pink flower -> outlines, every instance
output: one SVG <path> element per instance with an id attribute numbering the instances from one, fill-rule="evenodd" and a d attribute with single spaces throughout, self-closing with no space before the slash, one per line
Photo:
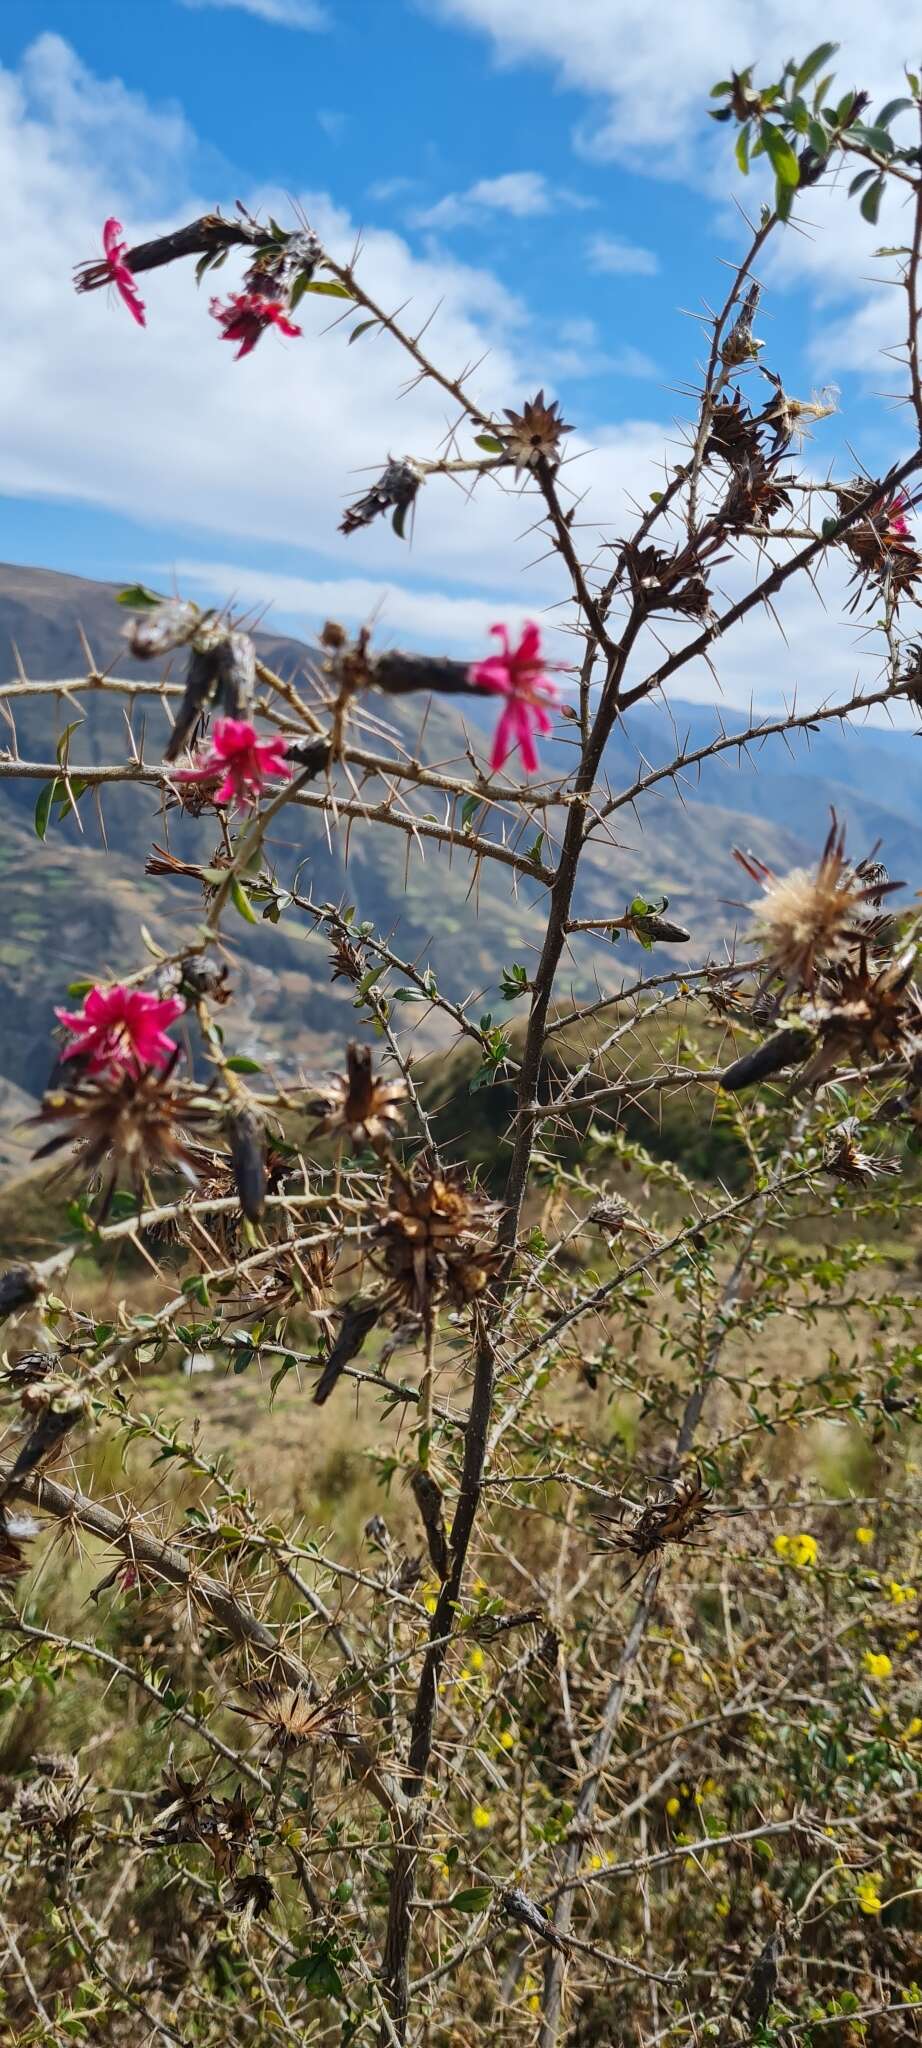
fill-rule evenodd
<path id="1" fill-rule="evenodd" d="M 55 1013 L 73 1038 L 62 1054 L 64 1060 L 77 1057 L 85 1060 L 88 1073 L 107 1071 L 116 1074 L 151 1067 L 164 1068 L 178 1051 L 173 1041 L 166 1034 L 166 1028 L 184 1013 L 185 1003 L 178 997 L 159 998 L 143 991 L 116 984 L 106 988 L 97 986 L 87 993 L 82 1011 L 72 1013 L 60 1008 Z"/>
<path id="2" fill-rule="evenodd" d="M 176 780 L 201 784 L 220 782 L 214 793 L 215 804 L 227 804 L 233 801 L 242 809 L 257 801 L 267 779 L 288 780 L 293 772 L 285 759 L 288 743 L 281 735 L 259 740 L 254 726 L 246 721 L 225 718 L 216 721 L 212 732 L 210 750 L 192 768 L 174 771 Z"/>
<path id="3" fill-rule="evenodd" d="M 122 224 L 111 216 L 104 224 L 103 241 L 106 264 L 110 279 L 135 321 L 142 327 L 146 326 L 145 306 L 138 291 L 133 272 L 125 260 L 126 245 L 122 239 Z"/>
<path id="4" fill-rule="evenodd" d="M 302 330 L 287 315 L 280 300 L 254 292 L 234 294 L 224 306 L 216 296 L 210 303 L 210 312 L 223 328 L 223 339 L 230 342 L 239 341 L 236 361 L 249 354 L 268 327 L 275 326 L 281 334 L 291 337 L 301 336 Z"/>
<path id="5" fill-rule="evenodd" d="M 510 650 L 508 630 L 504 625 L 493 625 L 490 630 L 501 641 L 502 652 L 473 665 L 469 672 L 470 682 L 508 698 L 495 732 L 490 761 L 491 771 L 499 772 L 518 746 L 525 771 L 530 774 L 538 771 L 539 763 L 534 743 L 534 732 L 548 734 L 552 723 L 546 706 L 556 703 L 556 687 L 544 667 L 541 656 L 539 628 L 533 622 L 526 622 L 517 648 Z"/>

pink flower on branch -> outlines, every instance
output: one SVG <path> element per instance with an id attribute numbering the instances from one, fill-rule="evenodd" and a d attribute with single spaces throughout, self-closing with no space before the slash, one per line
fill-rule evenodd
<path id="1" fill-rule="evenodd" d="M 257 802 L 268 780 L 287 781 L 293 772 L 285 757 L 289 743 L 280 734 L 260 740 L 253 725 L 246 721 L 224 718 L 214 724 L 209 751 L 190 768 L 174 771 L 175 781 L 199 784 L 217 783 L 213 799 L 216 804 L 236 803 L 239 808 L 246 808 Z"/>
<path id="2" fill-rule="evenodd" d="M 472 666 L 468 676 L 473 684 L 508 698 L 495 732 L 490 760 L 491 772 L 499 772 L 518 747 L 526 774 L 538 772 L 539 764 L 533 734 L 550 732 L 552 723 L 547 707 L 556 703 L 556 687 L 542 661 L 539 628 L 532 622 L 526 622 L 518 646 L 510 649 L 508 629 L 499 623 L 489 629 L 501 642 L 502 652 Z"/>
<path id="3" fill-rule="evenodd" d="M 210 301 L 210 313 L 223 328 L 222 340 L 240 343 L 235 360 L 239 360 L 251 352 L 267 328 L 274 326 L 281 333 L 289 337 L 299 337 L 303 330 L 289 318 L 280 299 L 250 291 L 232 295 L 225 305 L 216 297 Z"/>
<path id="4" fill-rule="evenodd" d="M 104 224 L 103 239 L 106 266 L 109 278 L 134 319 L 142 327 L 146 327 L 146 309 L 139 293 L 133 272 L 125 260 L 126 243 L 121 239 L 123 232 L 121 223 L 111 216 Z"/>
<path id="5" fill-rule="evenodd" d="M 55 1013 L 72 1037 L 61 1058 L 84 1060 L 89 1074 L 137 1072 L 147 1067 L 163 1068 L 176 1056 L 177 1046 L 167 1035 L 167 1028 L 183 1014 L 186 1006 L 180 997 L 159 998 L 143 991 L 115 984 L 107 988 L 96 986 L 87 993 L 82 1010 L 74 1013 L 58 1008 Z"/>

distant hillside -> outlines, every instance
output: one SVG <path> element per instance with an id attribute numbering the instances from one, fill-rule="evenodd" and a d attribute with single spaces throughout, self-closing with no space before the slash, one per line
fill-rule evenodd
<path id="1" fill-rule="evenodd" d="M 922 762 L 915 742 L 876 731 L 821 728 L 810 744 L 771 742 L 740 764 L 734 751 L 680 784 L 682 801 L 668 782 L 613 819 L 612 845 L 600 840 L 587 861 L 577 915 L 616 915 L 637 889 L 666 893 L 673 913 L 692 930 L 698 957 L 733 922 L 729 903 L 745 893 L 730 849 L 744 842 L 781 867 L 812 856 L 825 833 L 831 802 L 846 820 L 856 853 L 880 838 L 892 871 L 914 883 L 922 872 Z M 185 858 L 207 858 L 214 844 L 214 824 L 163 810 L 150 789 L 126 786 L 106 789 L 100 821 L 88 798 L 82 808 L 85 837 L 69 818 L 38 841 L 32 823 L 38 783 L 0 782 L 0 855 L 4 908 L 0 932 L 0 1174 L 22 1154 L 16 1122 L 47 1079 L 54 1005 L 76 976 L 104 973 L 138 960 L 140 921 L 160 940 L 194 924 L 200 903 L 196 887 L 144 876 L 144 862 L 154 840 Z M 496 1009 L 498 969 L 516 959 L 529 965 L 542 930 L 542 890 L 490 863 L 473 882 L 469 861 L 430 849 L 426 860 L 399 835 L 359 820 L 341 824 L 331 846 L 318 818 L 286 813 L 273 851 L 283 880 L 297 868 L 318 899 L 353 902 L 406 956 L 437 965 L 441 985 L 457 999 L 484 991 L 484 1005 Z M 349 991 L 330 984 L 325 945 L 292 922 L 233 929 L 239 996 L 228 1023 L 236 1046 L 295 1072 L 322 1064 L 353 1023 Z M 115 587 L 32 568 L 0 565 L 0 676 L 58 680 L 86 673 L 81 628 L 98 668 L 151 676 L 125 658 Z M 16 740 L 22 756 L 50 762 L 63 728 L 83 716 L 71 743 L 71 767 L 129 756 L 121 699 L 100 693 L 74 700 L 53 694 L 15 699 Z M 676 739 L 699 746 L 716 730 L 711 708 L 676 704 L 670 710 L 639 706 L 612 738 L 605 767 L 612 790 L 628 787 L 640 770 L 672 759 Z M 564 985 L 580 996 L 637 972 L 644 958 L 634 945 L 579 940 Z M 426 755 L 466 771 L 464 724 L 474 724 L 472 709 L 434 704 L 425 727 Z M 312 653 L 294 638 L 258 635 L 263 658 L 284 675 L 304 674 Z M 162 708 L 141 699 L 131 719 L 135 742 L 157 759 L 165 733 Z M 373 715 L 407 744 L 415 737 L 422 708 L 371 698 Z M 572 764 L 572 742 L 564 737 L 544 757 L 562 772 Z M 431 1029 L 410 1012 L 422 1047 L 432 1043 Z"/>

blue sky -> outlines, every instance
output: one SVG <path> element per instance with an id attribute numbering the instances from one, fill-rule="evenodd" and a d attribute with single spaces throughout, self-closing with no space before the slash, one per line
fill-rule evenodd
<path id="1" fill-rule="evenodd" d="M 8 274 L 17 280 L 0 389 L 0 556 L 95 576 L 145 580 L 270 607 L 274 623 L 310 634 L 329 611 L 353 621 L 375 612 L 389 638 L 478 650 L 491 617 L 552 610 L 560 589 L 525 533 L 532 513 L 520 500 L 479 495 L 471 505 L 446 484 L 426 491 L 409 550 L 382 526 L 348 541 L 335 532 L 340 508 L 390 452 L 432 453 L 446 425 L 446 407 L 423 393 L 401 401 L 402 365 L 374 341 L 347 350 L 322 301 L 302 301 L 303 339 L 283 344 L 270 335 L 246 362 L 234 365 L 186 268 L 146 280 L 149 326 L 141 335 L 118 304 L 72 296 L 70 266 L 96 251 L 104 215 L 117 212 L 132 241 L 215 203 L 268 202 L 282 216 L 295 196 L 340 253 L 364 230 L 369 274 L 394 305 L 407 296 L 419 321 L 441 300 L 431 342 L 451 368 L 484 354 L 473 384 L 490 405 L 519 403 L 539 382 L 562 399 L 580 457 L 572 472 L 600 524 L 624 532 L 630 497 L 642 499 L 678 454 L 702 332 L 682 311 L 719 298 L 745 230 L 734 207 L 726 133 L 707 121 L 707 87 L 729 64 L 804 52 L 798 9 L 788 0 L 667 0 L 657 9 L 628 0 L 263 0 L 4 0 L 0 18 L 0 201 Z M 827 236 L 791 235 L 769 265 L 759 329 L 788 389 L 802 396 L 832 379 L 841 389 L 841 417 L 820 427 L 809 457 L 820 469 L 847 442 L 870 468 L 899 447 L 899 416 L 877 398 L 897 380 L 879 354 L 892 317 L 869 251 L 899 232 L 870 231 L 834 197 Z M 824 11 L 824 32 L 843 35 L 842 86 L 867 77 L 883 98 L 899 91 L 903 8 L 888 0 L 874 11 L 843 0 Z M 815 624 L 800 665 L 757 651 L 729 673 L 730 694 L 752 689 L 764 701 L 810 676 L 832 686 L 853 659 L 854 629 L 834 645 Z M 742 201 L 755 208 L 760 190 L 736 181 Z"/>

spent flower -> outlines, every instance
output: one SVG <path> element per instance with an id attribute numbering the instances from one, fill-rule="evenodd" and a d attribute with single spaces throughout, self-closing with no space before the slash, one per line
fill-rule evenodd
<path id="1" fill-rule="evenodd" d="M 109 278 L 135 321 L 141 327 L 146 327 L 146 307 L 140 296 L 133 272 L 126 260 L 126 245 L 122 238 L 122 225 L 115 217 L 109 217 L 104 224 L 103 239 L 105 263 Z"/>

